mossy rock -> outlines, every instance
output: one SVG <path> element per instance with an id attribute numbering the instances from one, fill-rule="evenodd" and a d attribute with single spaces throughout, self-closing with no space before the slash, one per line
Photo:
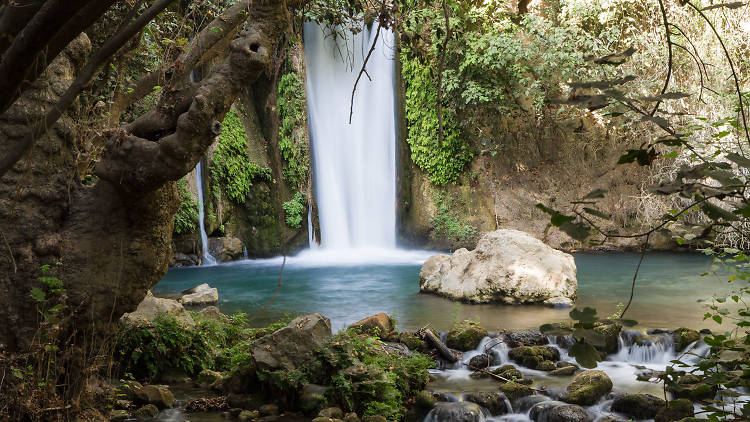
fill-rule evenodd
<path id="1" fill-rule="evenodd" d="M 436 397 L 429 391 L 423 390 L 418 393 L 415 397 L 415 406 L 420 413 L 426 415 L 433 407 L 438 401 Z"/>
<path id="2" fill-rule="evenodd" d="M 587 406 L 594 405 L 599 399 L 607 394 L 612 390 L 613 384 L 611 380 L 604 371 L 597 370 L 583 371 L 575 377 L 567 389 L 568 394 L 566 400 L 569 403 Z"/>
<path id="3" fill-rule="evenodd" d="M 520 398 L 534 394 L 534 390 L 530 387 L 516 382 L 510 381 L 512 382 L 507 382 L 501 385 L 500 389 L 505 395 L 509 400 L 514 401 Z"/>
<path id="4" fill-rule="evenodd" d="M 155 418 L 159 414 L 159 410 L 154 404 L 148 404 L 143 406 L 134 412 L 133 416 L 138 419 L 148 419 Z"/>
<path id="5" fill-rule="evenodd" d="M 678 399 L 668 403 L 666 407 L 662 408 L 656 415 L 654 419 L 655 422 L 668 422 L 679 421 L 685 418 L 689 418 L 694 416 L 694 407 L 692 401 L 685 399 Z"/>
<path id="6" fill-rule="evenodd" d="M 593 330 L 604 337 L 604 346 L 598 346 L 596 350 L 609 354 L 617 352 L 619 347 L 619 336 L 622 328 L 621 324 L 612 322 L 614 323 L 602 323 L 594 328 Z"/>
<path id="7" fill-rule="evenodd" d="M 480 343 L 482 339 L 488 335 L 488 331 L 475 322 L 467 320 L 465 320 L 453 326 L 448 334 L 446 344 L 450 348 L 462 351 L 468 351 L 476 349 Z"/>
<path id="8" fill-rule="evenodd" d="M 696 341 L 700 340 L 701 336 L 697 331 L 687 328 L 678 328 L 673 334 L 676 345 L 676 351 L 680 351 L 684 350 L 687 346 Z"/>
<path id="9" fill-rule="evenodd" d="M 512 381 L 517 380 L 523 378 L 523 374 L 515 366 L 511 365 L 504 365 L 492 371 L 493 374 L 500 376 L 508 380 Z"/>
<path id="10" fill-rule="evenodd" d="M 555 369 L 555 362 L 560 360 L 560 355 L 559 350 L 550 346 L 522 346 L 512 349 L 509 354 L 509 357 L 516 362 L 529 368 L 547 371 L 551 371 Z"/>
<path id="11" fill-rule="evenodd" d="M 405 345 L 411 350 L 422 350 L 426 347 L 425 342 L 419 339 L 415 334 L 408 332 L 399 332 L 396 336 L 397 341 Z"/>
<path id="12" fill-rule="evenodd" d="M 631 416 L 635 419 L 652 419 L 666 404 L 665 400 L 649 394 L 626 394 L 615 399 L 611 406 L 612 410 Z"/>

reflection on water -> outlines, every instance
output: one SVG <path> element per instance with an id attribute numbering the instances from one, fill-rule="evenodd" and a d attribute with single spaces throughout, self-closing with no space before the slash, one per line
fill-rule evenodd
<path id="1" fill-rule="evenodd" d="M 380 312 L 393 313 L 403 328 L 415 329 L 429 323 L 437 329 L 446 330 L 456 318 L 477 318 L 490 330 L 536 327 L 545 322 L 567 318 L 568 310 L 560 310 L 534 305 L 517 306 L 496 304 L 480 305 L 459 304 L 436 296 L 419 293 L 418 278 L 421 263 L 429 254 L 415 251 L 370 251 L 360 255 L 317 254 L 310 252 L 287 259 L 282 285 L 274 302 L 263 314 L 254 316 L 251 322 L 260 326 L 286 313 L 302 313 L 319 312 L 331 319 L 335 330 L 362 318 Z M 725 276 L 699 276 L 711 268 L 711 259 L 699 254 L 657 252 L 648 254 L 642 265 L 634 300 L 627 318 L 637 319 L 643 328 L 688 326 L 698 328 L 718 328 L 711 322 L 702 320 L 703 310 L 696 300 L 729 291 Z M 226 313 L 240 311 L 251 315 L 270 301 L 277 288 L 281 258 L 245 261 L 220 266 L 173 269 L 153 288 L 155 294 L 175 293 L 201 283 L 208 283 L 218 288 L 220 296 L 219 307 Z M 609 253 L 605 254 L 574 254 L 578 270 L 579 292 L 578 306 L 593 306 L 604 316 L 614 313 L 618 303 L 627 301 L 634 271 L 639 255 L 629 253 Z"/>

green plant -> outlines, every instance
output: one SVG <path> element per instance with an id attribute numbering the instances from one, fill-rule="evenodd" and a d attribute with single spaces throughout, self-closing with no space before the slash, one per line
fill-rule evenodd
<path id="1" fill-rule="evenodd" d="M 306 118 L 305 97 L 304 87 L 300 75 L 292 71 L 281 76 L 279 81 L 277 102 L 280 123 L 278 147 L 284 161 L 282 176 L 290 185 L 294 189 L 298 189 L 303 181 L 307 179 L 309 171 L 309 155 L 306 134 L 306 128 L 307 122 Z"/>
<path id="2" fill-rule="evenodd" d="M 30 291 L 30 296 L 38 304 L 37 309 L 39 313 L 43 318 L 44 322 L 54 324 L 58 322 L 60 314 L 66 307 L 64 302 L 66 289 L 64 287 L 63 281 L 56 275 L 58 267 L 62 265 L 61 261 L 57 261 L 54 266 L 46 264 L 39 267 L 42 274 L 36 279 L 43 287 L 33 287 Z"/>
<path id="3" fill-rule="evenodd" d="M 292 199 L 282 204 L 285 215 L 285 221 L 288 226 L 294 228 L 301 228 L 301 224 L 303 220 L 303 213 L 306 205 L 306 201 L 304 196 L 301 192 L 297 192 Z"/>
<path id="4" fill-rule="evenodd" d="M 173 232 L 177 235 L 196 232 L 199 221 L 199 205 L 187 188 L 187 183 L 186 176 L 177 181 L 177 187 L 181 200 L 176 216 L 175 214 L 174 228 Z"/>
<path id="5" fill-rule="evenodd" d="M 436 215 L 430 220 L 434 228 L 436 234 L 442 238 L 448 239 L 462 243 L 470 243 L 474 241 L 478 238 L 479 232 L 477 228 L 469 223 L 462 222 L 457 209 L 458 205 L 453 198 L 439 192 L 435 194 Z"/>
<path id="6" fill-rule="evenodd" d="M 213 155 L 210 168 L 212 180 L 220 186 L 229 199 L 239 204 L 243 204 L 255 180 L 271 181 L 271 172 L 269 168 L 262 167 L 250 162 L 247 147 L 247 135 L 240 115 L 237 110 L 231 109 L 226 115 L 222 125 L 222 132 L 219 138 L 219 143 Z"/>

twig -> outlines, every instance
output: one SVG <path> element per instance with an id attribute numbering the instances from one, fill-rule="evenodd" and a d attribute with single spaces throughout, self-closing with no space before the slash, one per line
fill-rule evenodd
<path id="1" fill-rule="evenodd" d="M 634 292 L 636 284 L 637 277 L 642 263 L 645 257 L 646 252 L 648 248 L 648 244 L 651 233 L 647 233 L 644 244 L 639 261 L 634 274 L 631 288 L 630 297 L 628 303 L 620 314 L 620 320 L 624 317 L 631 304 L 634 297 Z"/>
<path id="2" fill-rule="evenodd" d="M 361 78 L 363 73 L 366 73 L 366 67 L 371 56 L 376 47 L 376 46 L 382 26 L 378 25 L 374 39 L 366 57 L 365 58 L 354 85 L 352 91 L 350 100 L 350 104 L 349 125 L 352 121 L 353 111 L 353 105 L 355 93 L 359 82 Z M 368 73 L 368 79 L 372 80 L 371 79 Z"/>
<path id="3" fill-rule="evenodd" d="M 666 10 L 663 0 L 658 0 L 662 16 L 665 29 L 666 41 L 668 49 L 668 61 L 667 76 L 666 74 L 664 85 L 661 91 L 661 95 L 665 94 L 668 88 L 671 79 L 673 62 L 673 53 L 670 28 Z M 658 110 L 661 103 L 661 98 L 656 103 L 649 116 L 654 116 Z"/>

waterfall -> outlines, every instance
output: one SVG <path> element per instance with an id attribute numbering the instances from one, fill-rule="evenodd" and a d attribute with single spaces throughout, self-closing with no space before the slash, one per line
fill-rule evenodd
<path id="1" fill-rule="evenodd" d="M 311 249 L 317 249 L 319 245 L 315 236 L 314 227 L 312 220 L 312 205 L 308 209 L 307 221 L 308 237 L 308 247 Z"/>
<path id="2" fill-rule="evenodd" d="M 199 225 L 201 237 L 202 259 L 203 265 L 216 265 L 216 260 L 210 253 L 208 249 L 208 239 L 204 223 L 204 202 L 203 195 L 202 172 L 202 158 L 196 166 L 196 177 L 199 205 Z"/>
<path id="3" fill-rule="evenodd" d="M 312 151 L 315 194 L 317 199 L 321 234 L 320 245 L 327 249 L 377 248 L 390 249 L 396 248 L 396 124 L 394 40 L 392 32 L 384 29 L 380 31 L 377 45 L 356 88 L 352 119 L 349 125 L 350 98 L 359 72 L 377 31 L 377 23 L 370 28 L 365 26 L 361 32 L 355 35 L 347 32 L 345 38 L 333 35 L 330 30 L 313 23 L 305 23 L 304 38 L 307 75 L 307 95 Z"/>

